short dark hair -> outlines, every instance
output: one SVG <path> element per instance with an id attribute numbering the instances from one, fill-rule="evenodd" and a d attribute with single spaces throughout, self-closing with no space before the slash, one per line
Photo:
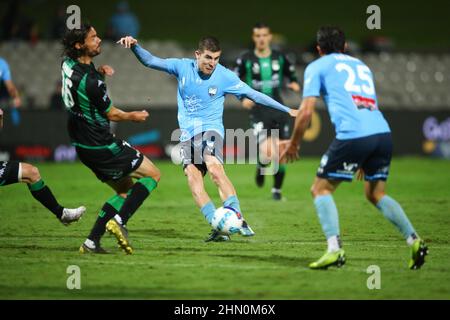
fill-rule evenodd
<path id="1" fill-rule="evenodd" d="M 332 26 L 323 26 L 318 30 L 317 35 L 317 43 L 321 49 L 324 54 L 344 52 L 345 48 L 345 34 L 340 28 Z"/>
<path id="2" fill-rule="evenodd" d="M 269 31 L 271 30 L 268 24 L 267 24 L 263 22 L 257 22 L 253 27 L 253 29 L 260 29 L 265 28 L 269 29 Z"/>
<path id="3" fill-rule="evenodd" d="M 72 29 L 67 29 L 64 35 L 62 40 L 63 50 L 63 56 L 66 56 L 72 59 L 76 59 L 84 54 L 84 50 L 75 48 L 76 43 L 84 44 L 87 35 L 93 26 L 87 23 L 82 23 L 80 28 Z"/>
<path id="4" fill-rule="evenodd" d="M 212 36 L 206 36 L 202 38 L 201 38 L 198 45 L 198 50 L 201 52 L 208 50 L 212 52 L 216 52 L 221 51 L 220 43 L 218 39 L 216 37 Z"/>

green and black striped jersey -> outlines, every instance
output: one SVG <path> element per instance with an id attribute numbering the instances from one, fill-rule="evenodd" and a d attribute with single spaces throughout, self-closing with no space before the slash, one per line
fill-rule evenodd
<path id="1" fill-rule="evenodd" d="M 104 76 L 97 71 L 93 63 L 89 65 L 78 62 L 69 58 L 65 58 L 62 64 L 62 95 L 64 103 L 69 114 L 68 119 L 68 129 L 72 144 L 80 147 L 91 148 L 105 147 L 112 144 L 115 141 L 114 137 L 110 132 L 110 124 L 106 114 L 112 106 L 112 102 L 108 95 L 106 86 Z"/>
<path id="2" fill-rule="evenodd" d="M 288 60 L 284 54 L 277 50 L 272 50 L 271 55 L 264 58 L 260 58 L 256 56 L 253 50 L 245 52 L 238 57 L 236 61 L 235 72 L 241 79 L 254 89 L 259 91 L 269 96 L 282 103 L 281 94 L 280 96 L 284 77 L 288 78 L 289 82 L 297 82 L 297 78 L 294 65 Z"/>

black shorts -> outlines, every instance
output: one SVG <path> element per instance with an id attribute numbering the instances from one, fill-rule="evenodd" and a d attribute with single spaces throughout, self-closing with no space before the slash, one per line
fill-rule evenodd
<path id="1" fill-rule="evenodd" d="M 322 157 L 319 168 L 317 172 L 318 177 L 330 180 L 352 181 L 354 173 L 361 167 L 364 171 L 366 181 L 372 181 L 379 180 L 386 181 L 388 177 L 390 164 L 392 156 L 392 139 L 390 133 L 383 133 L 355 139 L 343 140 L 336 139 L 332 142 L 327 151 Z"/>
<path id="2" fill-rule="evenodd" d="M 183 167 L 183 171 L 189 164 L 194 164 L 201 172 L 203 176 L 207 173 L 207 168 L 204 159 L 204 155 L 210 155 L 216 157 L 223 165 L 223 139 L 219 133 L 215 131 L 206 131 L 193 137 L 189 140 L 180 143 L 181 145 L 180 154 L 182 161 Z"/>
<path id="3" fill-rule="evenodd" d="M 106 148 L 92 149 L 83 148 L 77 146 L 76 148 L 78 156 L 82 163 L 92 170 L 94 172 L 98 179 L 104 182 L 112 180 L 115 181 L 127 176 L 132 172 L 139 168 L 143 160 L 143 156 L 140 152 L 133 148 L 125 141 L 118 140 Z"/>
<path id="4" fill-rule="evenodd" d="M 3 186 L 16 183 L 19 182 L 19 172 L 20 162 L 18 161 L 0 161 L 0 186 Z"/>
<path id="5" fill-rule="evenodd" d="M 250 122 L 254 132 L 254 135 L 258 137 L 258 142 L 261 143 L 269 137 L 273 135 L 271 130 L 278 130 L 279 139 L 284 140 L 290 139 L 291 134 L 292 120 L 290 115 L 281 111 L 271 109 L 267 107 L 263 107 L 256 105 L 250 114 Z"/>

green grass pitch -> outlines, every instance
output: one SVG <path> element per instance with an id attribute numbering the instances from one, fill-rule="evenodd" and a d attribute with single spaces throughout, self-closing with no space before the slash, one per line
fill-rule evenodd
<path id="1" fill-rule="evenodd" d="M 32 198 L 24 183 L 0 188 L 0 299 L 119 299 L 394 299 L 450 299 L 450 161 L 419 158 L 394 158 L 387 192 L 400 202 L 420 235 L 428 242 L 430 253 L 423 268 L 417 271 L 408 270 L 409 248 L 394 227 L 373 207 L 364 199 L 362 182 L 344 183 L 334 196 L 339 211 L 341 231 L 348 262 L 342 269 L 331 268 L 327 271 L 314 271 L 307 268 L 308 263 L 320 257 L 326 246 L 309 191 L 319 160 L 306 158 L 288 167 L 284 191 L 286 202 L 273 202 L 270 197 L 271 179 L 266 180 L 265 188 L 259 189 L 254 185 L 254 165 L 227 165 L 226 169 L 238 192 L 244 216 L 257 234 L 252 239 L 233 235 L 230 243 L 203 243 L 210 229 L 192 199 L 181 168 L 168 162 L 155 162 L 163 173 L 160 185 L 129 222 L 130 236 L 136 252 L 128 256 L 118 250 L 112 237 L 106 234 L 101 244 L 112 253 L 108 255 L 80 255 L 78 249 L 88 233 L 103 203 L 112 193 L 109 187 L 99 182 L 89 170 L 80 164 L 39 164 L 41 174 L 62 204 L 69 207 L 85 205 L 89 212 L 77 223 L 66 228 Z M 68 265 L 78 265 L 81 271 L 81 290 L 69 290 L 66 285 Z M 367 267 L 378 265 L 381 271 L 381 289 L 369 290 Z M 208 178 L 206 187 L 218 207 L 218 193 Z"/>

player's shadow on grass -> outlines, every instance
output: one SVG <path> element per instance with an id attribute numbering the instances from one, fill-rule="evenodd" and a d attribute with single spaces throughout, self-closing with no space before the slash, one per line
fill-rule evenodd
<path id="1" fill-rule="evenodd" d="M 130 236 L 132 237 L 136 236 L 137 237 L 144 237 L 146 238 L 151 237 L 166 238 L 187 239 L 198 239 L 198 236 L 193 235 L 190 233 L 184 233 L 172 228 L 168 229 L 134 229 L 130 228 Z"/>
<path id="2" fill-rule="evenodd" d="M 247 262 L 261 262 L 280 265 L 283 266 L 290 266 L 294 267 L 303 266 L 307 266 L 314 258 L 301 256 L 302 257 L 291 257 L 278 255 L 262 256 L 243 255 L 233 254 L 219 254 L 218 257 L 228 258 L 239 261 L 240 263 Z"/>
<path id="3" fill-rule="evenodd" d="M 13 244 L 9 244 L 7 245 L 3 244 L 1 245 L 0 246 L 0 250 L 5 249 L 19 250 L 38 251 L 43 251 L 41 252 L 49 251 L 70 252 L 74 251 L 78 251 L 78 247 L 70 246 L 53 246 L 37 245 Z"/>

